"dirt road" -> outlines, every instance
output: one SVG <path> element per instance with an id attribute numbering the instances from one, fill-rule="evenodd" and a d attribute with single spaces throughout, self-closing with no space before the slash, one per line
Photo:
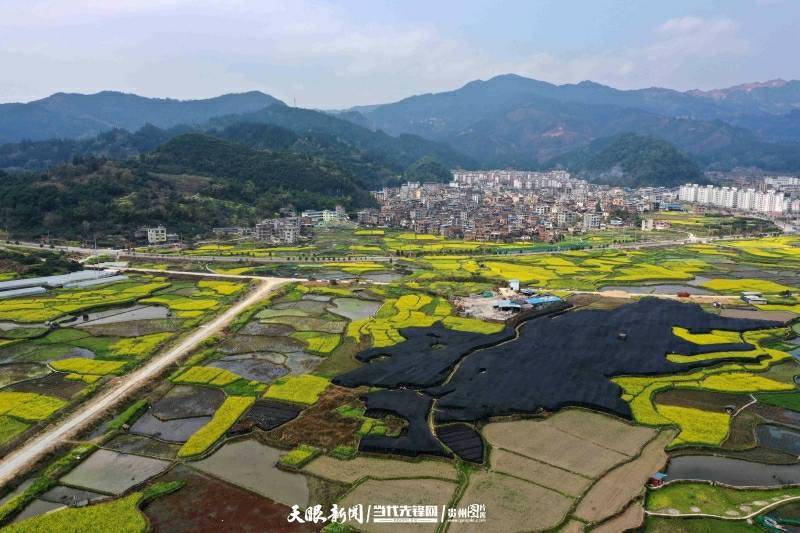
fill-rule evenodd
<path id="1" fill-rule="evenodd" d="M 248 307 L 264 299 L 279 286 L 292 280 L 278 278 L 266 279 L 252 292 L 216 318 L 200 327 L 176 345 L 165 352 L 150 359 L 145 365 L 131 373 L 118 379 L 116 384 L 80 406 L 77 411 L 65 419 L 47 428 L 0 461 L 0 487 L 19 475 L 49 452 L 77 434 L 145 384 L 159 375 L 168 367 L 195 349 L 205 339 L 219 332 Z"/>
<path id="2" fill-rule="evenodd" d="M 624 290 L 590 291 L 574 290 L 564 291 L 575 294 L 591 294 L 603 296 L 610 298 L 618 298 L 635 299 L 645 297 L 651 297 L 704 304 L 711 304 L 715 302 L 727 303 L 736 302 L 741 302 L 741 297 L 733 295 L 723 295 L 711 294 L 705 295 L 691 294 L 685 297 L 681 297 L 676 294 L 642 293 L 629 292 Z"/>

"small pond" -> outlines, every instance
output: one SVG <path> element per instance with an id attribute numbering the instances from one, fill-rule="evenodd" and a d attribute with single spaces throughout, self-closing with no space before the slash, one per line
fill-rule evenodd
<path id="1" fill-rule="evenodd" d="M 769 424 L 763 424 L 758 426 L 756 433 L 758 443 L 762 446 L 795 455 L 800 455 L 800 432 L 781 426 Z"/>
<path id="2" fill-rule="evenodd" d="M 364 300 L 356 298 L 335 298 L 332 302 L 332 306 L 328 307 L 329 311 L 352 320 L 360 320 L 372 317 L 382 305 L 382 302 Z"/>
<path id="3" fill-rule="evenodd" d="M 800 464 L 794 465 L 771 465 L 730 458 L 702 455 L 690 455 L 672 458 L 666 472 L 668 476 L 667 481 L 686 480 L 697 480 L 718 482 L 733 486 L 777 486 L 800 483 Z"/>
<path id="4" fill-rule="evenodd" d="M 394 281 L 403 277 L 403 275 L 398 273 L 390 272 L 380 272 L 376 273 L 364 273 L 359 277 L 370 280 L 374 282 L 383 283 L 389 283 Z"/>
<path id="5" fill-rule="evenodd" d="M 115 323 L 142 320 L 146 320 L 166 318 L 170 315 L 168 307 L 149 305 L 145 306 L 141 305 L 136 305 L 130 307 L 109 309 L 86 313 L 88 319 L 84 320 L 82 315 L 78 316 L 76 320 L 72 321 L 63 320 L 58 322 L 66 324 L 71 323 L 78 327 L 83 326 Z"/>

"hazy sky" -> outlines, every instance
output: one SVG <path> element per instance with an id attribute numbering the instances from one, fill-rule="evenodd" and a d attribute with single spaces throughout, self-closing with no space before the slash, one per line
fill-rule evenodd
<path id="1" fill-rule="evenodd" d="M 273 1 L 215 0 L 0 0 L 0 102 L 29 101 L 60 91 L 88 93 L 110 88 L 150 96 L 193 98 L 258 89 L 303 107 L 336 108 L 397 100 L 410 95 L 456 88 L 471 80 L 511 72 L 561 84 L 589 79 L 622 88 L 663 86 L 680 89 L 721 87 L 756 80 L 800 78 L 800 0 L 545 0 L 495 1 L 463 0 L 361 0 L 334 2 L 310 0 Z"/>

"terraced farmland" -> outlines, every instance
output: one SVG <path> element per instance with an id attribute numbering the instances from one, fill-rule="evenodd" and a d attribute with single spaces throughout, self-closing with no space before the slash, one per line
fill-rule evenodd
<path id="1" fill-rule="evenodd" d="M 653 531 L 681 531 L 689 524 L 711 530 L 745 528 L 748 515 L 789 512 L 800 478 L 795 439 L 800 422 L 795 376 L 800 374 L 795 316 L 800 316 L 800 265 L 794 239 L 784 237 L 636 250 L 588 249 L 519 255 L 526 247 L 490 247 L 413 233 L 336 230 L 320 245 L 343 253 L 396 253 L 393 265 L 362 260 L 294 261 L 295 273 L 338 271 L 354 281 L 294 283 L 239 317 L 234 324 L 87 435 L 85 447 L 38 470 L 0 504 L 0 522 L 38 527 L 102 518 L 110 509 L 137 524 L 144 514 L 153 531 L 252 528 L 269 522 L 287 531 L 314 531 L 327 524 L 286 522 L 292 507 L 368 504 L 435 505 L 456 510 L 477 502 L 486 505 L 486 521 L 451 520 L 418 526 L 431 531 L 620 530 L 640 526 Z M 163 310 L 161 317 L 116 322 L 90 307 L 77 312 L 91 315 L 51 329 L 37 320 L 2 331 L 0 379 L 9 409 L 0 413 L 0 442 L 8 443 L 69 406 L 86 391 L 130 370 L 174 337 L 218 313 L 245 288 L 233 282 L 194 282 L 142 277 L 131 282 L 154 288 L 124 305 Z M 507 320 L 480 320 L 461 304 L 465 298 L 499 300 L 509 277 L 529 288 L 563 296 L 567 304 Z M 603 287 L 667 287 L 646 296 L 633 290 L 622 296 L 596 292 Z M 761 310 L 738 299 L 739 291 L 761 291 L 768 302 Z M 395 531 L 397 526 L 349 522 L 356 531 Z M 664 488 L 647 489 L 651 476 L 667 469 Z M 18 302 L 20 314 L 50 312 L 51 302 L 40 308 Z M 372 284 L 366 276 L 391 270 L 397 278 Z M 677 298 L 681 287 L 702 289 L 702 298 Z M 265 253 L 309 255 L 315 250 L 272 250 Z M 244 263 L 230 272 L 258 272 L 261 267 Z M 731 487 L 713 486 L 701 481 L 728 483 Z M 77 508 L 79 496 L 91 504 Z"/>

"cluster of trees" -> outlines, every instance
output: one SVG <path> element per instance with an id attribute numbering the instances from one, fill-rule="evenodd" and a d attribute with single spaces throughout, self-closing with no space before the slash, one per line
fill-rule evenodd
<path id="1" fill-rule="evenodd" d="M 48 250 L 37 250 L 25 253 L 0 247 L 0 265 L 3 271 L 12 271 L 26 277 L 33 277 L 54 275 L 77 271 L 82 267 L 78 262 L 67 258 L 63 252 L 55 252 Z"/>

